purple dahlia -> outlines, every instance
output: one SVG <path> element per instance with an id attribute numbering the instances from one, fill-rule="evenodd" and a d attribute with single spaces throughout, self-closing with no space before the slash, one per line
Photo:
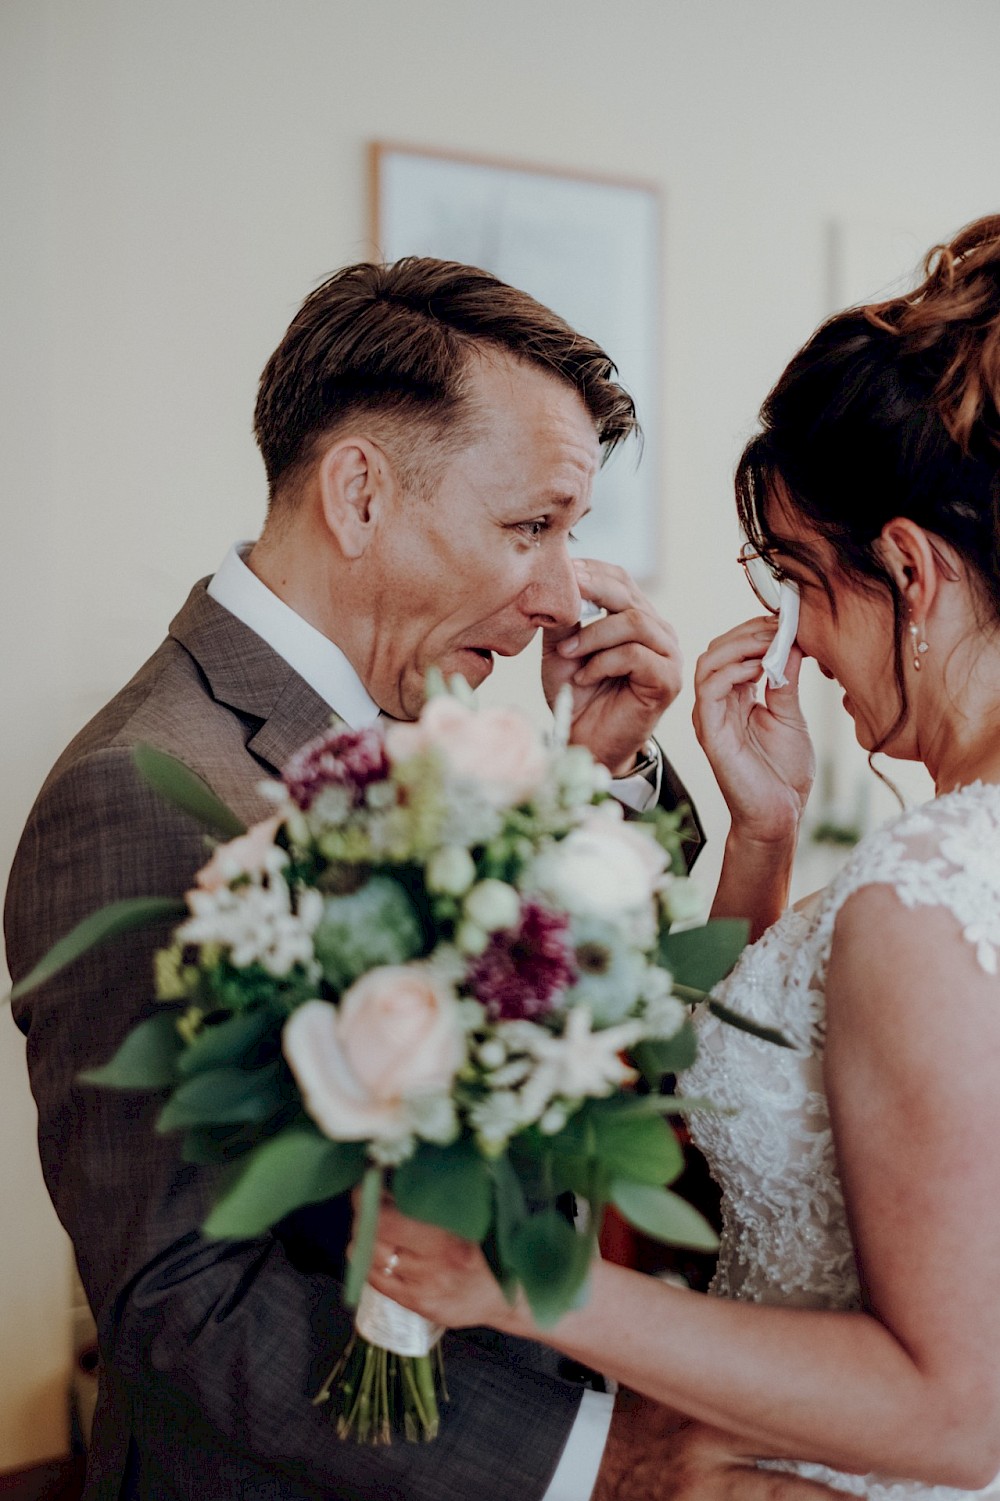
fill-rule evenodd
<path id="1" fill-rule="evenodd" d="M 476 998 L 484 1005 L 491 1020 L 537 1019 L 552 1010 L 555 997 L 574 983 L 577 977 L 569 935 L 569 917 L 554 913 L 533 901 L 523 903 L 518 926 L 492 934 L 486 950 L 474 961 L 469 973 L 469 983 Z"/>
<path id="2" fill-rule="evenodd" d="M 363 806 L 365 789 L 369 784 L 387 780 L 390 766 L 381 730 L 372 727 L 360 730 L 332 729 L 308 743 L 293 755 L 283 768 L 282 777 L 292 798 L 302 811 L 307 811 L 321 792 L 331 786 L 344 787 L 350 792 L 354 806 Z"/>

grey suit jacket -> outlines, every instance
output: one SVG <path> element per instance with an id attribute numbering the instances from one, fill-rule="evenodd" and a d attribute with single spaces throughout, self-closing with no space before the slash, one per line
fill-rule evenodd
<path id="1" fill-rule="evenodd" d="M 339 1441 L 327 1415 L 308 1400 L 348 1339 L 352 1318 L 341 1306 L 340 1284 L 348 1215 L 342 1199 L 292 1217 L 272 1234 L 249 1242 L 212 1242 L 199 1235 L 218 1171 L 182 1162 L 175 1136 L 158 1136 L 152 1126 L 162 1099 L 78 1084 L 79 1071 L 106 1061 L 136 1022 L 154 1011 L 150 954 L 168 938 L 162 928 L 109 942 L 15 1006 L 16 1020 L 26 1034 L 44 1175 L 60 1218 L 71 1237 L 99 1331 L 101 1380 L 85 1495 L 93 1501 L 207 1501 L 334 1497 L 370 1501 L 526 1501 L 543 1496 L 576 1414 L 582 1389 L 559 1375 L 559 1362 L 540 1346 L 477 1331 L 448 1336 L 445 1349 L 450 1402 L 436 1443 L 371 1449 Z M 168 807 L 136 776 L 129 753 L 137 742 L 150 742 L 186 761 L 247 822 L 267 812 L 256 785 L 329 723 L 329 707 L 269 646 L 208 596 L 203 580 L 172 624 L 166 641 L 126 687 L 75 739 L 52 770 L 31 813 L 12 871 L 5 917 L 10 971 L 16 981 L 78 919 L 105 902 L 135 895 L 183 893 L 207 853 L 204 838 L 192 820 Z M 668 778 L 667 803 L 684 789 Z"/>

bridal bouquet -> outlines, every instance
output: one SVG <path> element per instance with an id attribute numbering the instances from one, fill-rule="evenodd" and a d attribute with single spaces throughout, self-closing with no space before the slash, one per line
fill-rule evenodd
<path id="1" fill-rule="evenodd" d="M 480 1243 L 509 1297 L 521 1287 L 540 1323 L 551 1322 L 582 1299 L 602 1217 L 609 1202 L 638 1229 L 670 1242 L 710 1249 L 716 1242 L 709 1225 L 667 1186 L 683 1169 L 682 1148 L 665 1118 L 683 1107 L 658 1091 L 663 1077 L 693 1062 L 695 1043 L 688 1010 L 730 967 L 746 936 L 741 923 L 671 928 L 694 914 L 680 856 L 682 813 L 629 822 L 607 793 L 608 775 L 581 747 L 565 745 L 566 702 L 550 745 L 514 710 L 481 709 L 439 682 L 418 722 L 357 731 L 335 727 L 297 753 L 278 780 L 263 785 L 274 814 L 247 832 L 181 764 L 147 748 L 136 753 L 140 766 L 161 791 L 233 838 L 218 843 L 189 893 L 171 944 L 154 957 L 158 1011 L 133 1029 L 109 1064 L 83 1077 L 94 1085 L 167 1091 L 156 1129 L 181 1131 L 187 1161 L 223 1164 L 218 1196 L 203 1230 L 211 1237 L 256 1237 L 300 1206 L 358 1188 L 355 1236 L 344 1296 L 357 1309 L 357 1333 L 318 1396 L 331 1401 L 341 1432 L 367 1442 L 434 1437 L 443 1383 L 436 1328 L 365 1286 L 381 1196 L 387 1189 L 404 1212 Z M 115 904 L 71 933 L 18 989 L 28 989 L 98 939 L 171 909 L 163 902 Z M 579 1228 L 564 1208 L 568 1193 L 588 1207 Z"/>

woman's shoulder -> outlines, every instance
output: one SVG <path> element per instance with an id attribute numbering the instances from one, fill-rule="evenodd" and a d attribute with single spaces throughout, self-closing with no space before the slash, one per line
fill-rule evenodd
<path id="1" fill-rule="evenodd" d="M 832 930 L 837 914 L 851 896 L 867 887 L 890 886 L 905 908 L 944 907 L 958 919 L 966 938 L 976 945 L 980 965 L 990 973 L 997 974 L 1000 945 L 1000 784 L 975 782 L 905 811 L 896 819 L 870 833 L 855 848 L 845 866 L 828 889 L 821 921 Z"/>

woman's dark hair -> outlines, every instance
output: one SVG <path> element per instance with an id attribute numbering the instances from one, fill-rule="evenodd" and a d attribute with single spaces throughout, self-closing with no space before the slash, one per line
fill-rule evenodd
<path id="1" fill-rule="evenodd" d="M 807 544 L 782 533 L 782 519 L 791 513 L 832 546 L 839 571 L 862 587 L 886 591 L 893 600 L 896 623 L 896 678 L 903 708 L 880 744 L 886 744 L 908 716 L 902 653 L 905 606 L 874 545 L 888 520 L 906 516 L 951 546 L 963 562 L 983 607 L 983 624 L 1000 624 L 1000 214 L 970 224 L 949 244 L 933 248 L 925 262 L 925 280 L 907 295 L 840 313 L 822 325 L 788 366 L 761 408 L 762 430 L 746 445 L 736 472 L 737 507 L 745 535 L 766 560 L 778 552 L 805 565 L 834 602 L 827 577 Z"/>
<path id="2" fill-rule="evenodd" d="M 294 490 L 296 478 L 314 459 L 318 445 L 360 414 L 374 413 L 394 428 L 406 428 L 407 448 L 426 435 L 443 455 L 469 441 L 476 415 L 465 395 L 465 377 L 473 350 L 500 350 L 550 372 L 576 389 L 592 418 L 606 453 L 638 428 L 632 397 L 615 381 L 616 369 L 608 355 L 592 340 L 574 331 L 563 319 L 528 295 L 481 269 L 431 258 L 408 257 L 391 264 L 361 263 L 343 268 L 321 284 L 304 302 L 261 376 L 253 426 L 265 464 L 271 498 Z"/>

